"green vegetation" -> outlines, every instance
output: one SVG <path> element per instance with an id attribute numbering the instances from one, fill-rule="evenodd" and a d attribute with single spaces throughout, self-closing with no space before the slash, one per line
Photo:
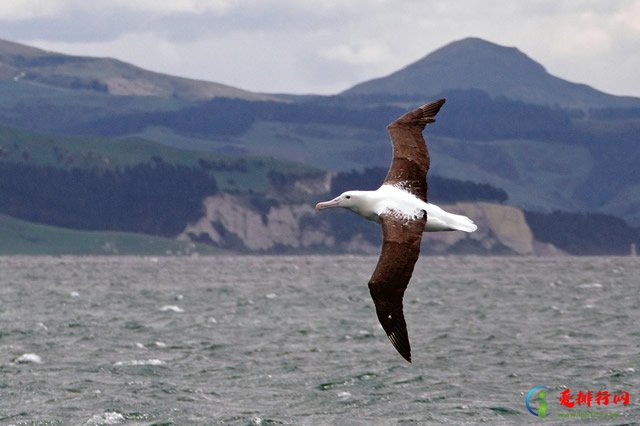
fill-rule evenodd
<path id="1" fill-rule="evenodd" d="M 33 166 L 29 164 L 0 163 L 0 212 L 22 219 L 76 229 L 138 232 L 169 237 L 177 236 L 187 223 L 197 220 L 202 214 L 202 201 L 206 196 L 215 194 L 217 190 L 215 182 L 202 169 L 171 165 L 159 160 L 152 164 L 142 163 L 127 168 L 103 171 L 80 169 L 65 170 L 48 166 Z"/>
<path id="2" fill-rule="evenodd" d="M 301 173 L 318 170 L 300 163 L 267 157 L 237 156 L 226 155 L 199 150 L 182 149 L 139 138 L 130 138 L 118 139 L 94 136 L 70 136 L 36 133 L 19 129 L 0 127 L 0 162 L 29 164 L 39 166 L 50 166 L 64 169 L 109 170 L 133 166 L 137 164 L 154 162 L 159 159 L 168 164 L 189 167 L 203 167 L 211 177 L 215 179 L 220 189 L 226 191 L 263 193 L 269 189 L 269 174 L 275 171 L 287 173 Z"/>
<path id="3" fill-rule="evenodd" d="M 536 239 L 542 242 L 550 243 L 571 254 L 580 255 L 629 255 L 631 243 L 640 244 L 640 229 L 631 227 L 622 219 L 609 215 L 594 213 L 576 213 L 560 211 L 555 211 L 551 213 L 525 212 L 527 221 Z"/>
<path id="4" fill-rule="evenodd" d="M 601 118 L 598 110 L 578 111 L 502 98 L 496 98 L 477 90 L 451 90 L 439 95 L 449 98 L 435 124 L 425 131 L 432 157 L 432 172 L 446 177 L 486 183 L 505 189 L 512 203 L 530 208 L 573 210 L 598 210 L 614 212 L 635 221 L 630 203 L 618 198 L 613 206 L 606 205 L 617 196 L 610 190 L 623 191 L 639 183 L 637 165 L 640 159 L 637 137 L 640 131 L 640 119 L 635 109 L 605 109 Z M 147 133 L 153 127 L 156 136 L 169 131 L 176 147 L 207 146 L 220 151 L 283 158 L 329 170 L 346 170 L 389 165 L 391 152 L 384 126 L 418 103 L 378 95 L 377 104 L 369 105 L 358 99 L 352 102 L 350 97 L 318 97 L 295 103 L 261 102 L 233 99 L 216 99 L 179 110 L 133 113 L 96 120 L 87 124 L 83 131 L 115 136 Z"/>
<path id="5" fill-rule="evenodd" d="M 167 255 L 212 254 L 221 253 L 221 250 L 205 245 L 165 238 L 133 233 L 80 231 L 38 224 L 16 219 L 0 214 L 0 255 L 81 255 Z"/>

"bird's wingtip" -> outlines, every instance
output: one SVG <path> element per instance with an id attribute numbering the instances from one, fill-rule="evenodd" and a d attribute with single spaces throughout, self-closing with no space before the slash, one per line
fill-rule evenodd
<path id="1" fill-rule="evenodd" d="M 411 349 L 406 328 L 404 325 L 403 329 L 393 331 L 387 335 L 390 341 L 399 354 L 407 361 L 411 364 Z"/>

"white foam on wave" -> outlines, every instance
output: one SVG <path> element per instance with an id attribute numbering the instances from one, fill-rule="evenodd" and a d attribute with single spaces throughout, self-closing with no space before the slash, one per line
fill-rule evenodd
<path id="1" fill-rule="evenodd" d="M 40 356 L 34 353 L 25 353 L 16 358 L 14 361 L 17 364 L 42 364 L 42 360 Z"/>
<path id="2" fill-rule="evenodd" d="M 116 412 L 106 412 L 100 415 L 94 415 L 91 419 L 86 422 L 86 425 L 96 425 L 94 426 L 103 425 L 115 425 L 124 423 L 126 420 L 124 416 L 120 413 Z"/>
<path id="3" fill-rule="evenodd" d="M 585 289 L 590 288 L 601 288 L 604 286 L 600 283 L 594 282 L 596 283 L 587 283 L 579 285 L 578 287 L 581 288 Z"/>
<path id="4" fill-rule="evenodd" d="M 344 400 L 351 398 L 352 394 L 351 393 L 346 391 L 341 391 L 343 392 L 338 392 L 337 396 L 338 396 L 339 399 Z"/>
<path id="5" fill-rule="evenodd" d="M 161 311 L 166 312 L 170 311 L 173 312 L 180 313 L 184 312 L 184 309 L 176 305 L 165 305 L 160 308 Z"/>
<path id="6" fill-rule="evenodd" d="M 165 365 L 167 362 L 157 359 L 148 359 L 144 360 L 135 360 L 123 361 L 119 361 L 114 364 L 116 366 L 156 366 Z"/>

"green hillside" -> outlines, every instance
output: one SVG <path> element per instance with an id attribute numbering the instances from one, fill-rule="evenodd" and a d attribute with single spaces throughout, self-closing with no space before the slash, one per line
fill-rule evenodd
<path id="1" fill-rule="evenodd" d="M 219 189 L 227 191 L 241 191 L 266 192 L 269 187 L 269 175 L 274 171 L 290 174 L 303 174 L 317 169 L 284 159 L 280 160 L 267 156 L 231 156 L 209 151 L 178 148 L 136 137 L 118 139 L 95 136 L 69 136 L 38 133 L 12 128 L 0 127 L 0 161 L 57 167 L 69 170 L 75 168 L 100 170 L 131 166 L 141 163 L 155 162 L 159 159 L 169 164 L 203 168 L 216 180 Z"/>
<path id="2" fill-rule="evenodd" d="M 431 154 L 431 169 L 433 173 L 451 178 L 490 184 L 508 191 L 510 203 L 532 210 L 596 211 L 618 215 L 639 224 L 635 199 L 618 195 L 635 193 L 640 182 L 638 171 L 640 118 L 633 115 L 633 110 L 613 110 L 601 115 L 602 110 L 580 113 L 504 99 L 493 99 L 481 92 L 457 91 L 445 94 L 448 100 L 434 125 L 425 132 Z M 98 121 L 93 127 L 123 136 L 137 133 L 169 142 L 169 137 L 178 146 L 193 148 L 207 146 L 218 151 L 236 152 L 243 155 L 264 156 L 285 159 L 335 171 L 389 166 L 391 149 L 385 125 L 405 112 L 388 98 L 388 104 L 373 107 L 330 98 L 319 98 L 302 103 L 281 104 L 235 100 L 211 101 L 182 111 L 124 115 L 121 121 L 128 124 L 117 127 Z"/>
<path id="3" fill-rule="evenodd" d="M 0 214 L 0 255 L 59 255 L 72 254 L 95 255 L 167 255 L 214 254 L 222 252 L 210 246 L 140 234 L 119 232 L 99 232 L 79 231 L 33 223 L 16 219 Z"/>
<path id="4" fill-rule="evenodd" d="M 120 96 L 132 96 L 166 98 L 174 98 L 192 101 L 223 97 L 250 99 L 269 99 L 274 97 L 255 93 L 222 84 L 166 75 L 149 71 L 115 59 L 65 55 L 30 47 L 0 39 L 0 79 L 9 80 L 34 85 L 68 89 L 72 90 L 103 93 Z"/>

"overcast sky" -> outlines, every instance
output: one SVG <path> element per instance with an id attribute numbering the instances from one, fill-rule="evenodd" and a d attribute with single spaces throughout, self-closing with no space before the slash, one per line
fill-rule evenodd
<path id="1" fill-rule="evenodd" d="M 269 92 L 333 94 L 365 80 L 386 75 L 418 59 L 449 42 L 471 36 L 480 37 L 499 44 L 516 47 L 543 65 L 552 74 L 574 82 L 585 83 L 608 93 L 640 96 L 640 0 L 439 0 L 244 0 L 1 0 L 0 5 L 0 38 L 70 54 L 114 57 L 154 71 L 218 82 L 254 91 Z"/>

